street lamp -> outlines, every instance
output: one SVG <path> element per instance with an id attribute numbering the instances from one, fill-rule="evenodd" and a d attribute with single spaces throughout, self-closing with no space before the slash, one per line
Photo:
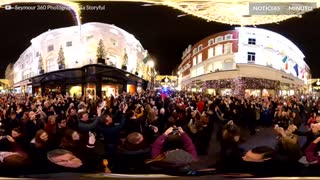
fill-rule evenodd
<path id="1" fill-rule="evenodd" d="M 151 60 L 149 62 L 148 60 L 148 65 L 150 69 L 151 73 L 151 88 L 153 91 L 154 87 L 154 82 L 155 76 L 154 78 L 155 74 L 154 67 L 154 62 L 155 61 Z"/>

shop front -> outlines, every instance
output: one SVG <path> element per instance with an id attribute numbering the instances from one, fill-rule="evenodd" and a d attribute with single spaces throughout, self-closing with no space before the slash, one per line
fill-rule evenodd
<path id="1" fill-rule="evenodd" d="M 38 76 L 32 78 L 32 88 L 34 92 L 49 94 L 53 92 L 59 94 L 64 94 L 68 93 L 72 96 L 79 97 L 83 95 L 90 98 L 95 98 L 96 96 L 104 98 L 112 95 L 117 96 L 123 92 L 128 92 L 133 93 L 137 92 L 137 86 L 141 90 L 145 90 L 147 82 L 139 77 L 124 70 L 118 69 L 117 68 L 101 64 L 92 64 L 76 69 L 69 69 L 48 73 Z"/>

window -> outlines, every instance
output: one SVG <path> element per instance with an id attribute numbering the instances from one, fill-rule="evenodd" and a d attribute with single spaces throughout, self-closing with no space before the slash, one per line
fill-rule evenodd
<path id="1" fill-rule="evenodd" d="M 196 75 L 196 69 L 193 69 L 191 72 L 191 77 L 195 77 Z"/>
<path id="2" fill-rule="evenodd" d="M 66 47 L 68 47 L 72 46 L 72 41 L 68 41 L 67 43 L 66 41 Z"/>
<path id="3" fill-rule="evenodd" d="M 223 41 L 223 37 L 221 36 L 220 36 L 216 38 L 215 42 L 217 43 Z"/>
<path id="4" fill-rule="evenodd" d="M 229 40 L 232 39 L 232 34 L 227 34 L 229 35 L 225 35 L 225 40 Z"/>
<path id="5" fill-rule="evenodd" d="M 217 62 L 215 63 L 214 64 L 214 71 L 222 70 L 222 62 Z"/>
<path id="6" fill-rule="evenodd" d="M 204 67 L 202 66 L 198 68 L 197 69 L 197 76 L 205 74 L 204 73 Z"/>
<path id="7" fill-rule="evenodd" d="M 209 47 L 210 46 L 214 44 L 214 39 L 210 39 L 208 42 Z"/>
<path id="8" fill-rule="evenodd" d="M 201 63 L 202 61 L 202 53 L 199 53 L 198 56 L 198 63 Z"/>
<path id="9" fill-rule="evenodd" d="M 199 45 L 198 47 L 198 51 L 199 53 L 202 49 L 202 45 Z"/>
<path id="10" fill-rule="evenodd" d="M 257 55 L 253 52 L 248 52 L 248 58 L 247 56 L 248 62 L 249 63 L 255 63 L 255 55 Z"/>
<path id="11" fill-rule="evenodd" d="M 224 54 L 228 54 L 232 53 L 232 44 L 231 43 L 227 43 L 225 44 L 224 45 Z"/>
<path id="12" fill-rule="evenodd" d="M 58 69 L 57 65 L 57 61 L 56 63 L 55 59 L 49 59 L 47 62 L 47 72 L 49 72 L 54 71 Z"/>
<path id="13" fill-rule="evenodd" d="M 207 65 L 207 68 L 206 73 L 211 73 L 213 70 L 213 66 L 214 65 L 211 64 Z"/>
<path id="14" fill-rule="evenodd" d="M 254 38 L 249 38 L 248 40 L 248 44 L 250 44 L 255 45 L 256 43 L 256 39 Z"/>
<path id="15" fill-rule="evenodd" d="M 193 55 L 195 55 L 196 54 L 198 49 L 196 47 L 193 51 Z"/>
<path id="16" fill-rule="evenodd" d="M 48 48 L 48 52 L 53 51 L 54 50 L 54 46 L 53 45 L 49 45 Z"/>
<path id="17" fill-rule="evenodd" d="M 226 70 L 234 69 L 233 68 L 233 60 L 225 60 L 223 65 L 223 69 Z"/>
<path id="18" fill-rule="evenodd" d="M 213 48 L 209 48 L 208 51 L 208 59 L 213 57 L 214 55 L 214 49 Z"/>
<path id="19" fill-rule="evenodd" d="M 195 56 L 193 59 L 193 65 L 194 67 L 197 63 L 197 60 Z"/>
<path id="20" fill-rule="evenodd" d="M 114 39 L 110 39 L 113 46 L 117 46 L 118 45 L 116 40 Z"/>
<path id="21" fill-rule="evenodd" d="M 215 51 L 214 49 L 215 52 L 215 56 L 218 56 L 223 54 L 223 47 L 220 43 L 219 45 L 215 46 Z"/>

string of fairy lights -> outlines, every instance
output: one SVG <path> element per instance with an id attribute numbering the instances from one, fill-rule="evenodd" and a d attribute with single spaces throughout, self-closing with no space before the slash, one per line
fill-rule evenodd
<path id="1" fill-rule="evenodd" d="M 273 0 L 109 0 L 112 1 L 121 1 L 142 2 L 149 3 L 152 5 L 162 5 L 171 7 L 179 10 L 189 15 L 191 15 L 207 20 L 208 22 L 213 21 L 233 25 L 257 25 L 262 24 L 277 23 L 288 19 L 294 17 L 302 17 L 302 13 L 300 11 L 294 12 L 294 11 L 289 15 L 249 15 L 249 3 L 259 2 L 270 3 L 276 2 Z M 82 24 L 81 23 L 81 9 L 79 3 L 77 2 L 82 0 L 31 0 L 0 0 L 0 6 L 16 3 L 43 3 L 60 4 L 70 8 L 73 13 L 78 25 Z M 299 3 L 309 3 L 313 2 L 316 3 L 316 8 L 319 8 L 320 4 L 320 0 L 299 0 Z M 281 2 L 293 3 L 293 0 L 277 0 L 277 3 Z M 110 1 L 108 0 L 92 0 L 95 1 Z"/>

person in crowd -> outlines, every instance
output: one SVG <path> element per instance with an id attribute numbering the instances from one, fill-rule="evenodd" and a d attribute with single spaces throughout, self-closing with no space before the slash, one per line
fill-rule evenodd
<path id="1" fill-rule="evenodd" d="M 181 127 L 175 128 L 177 127 L 170 127 L 160 136 L 158 138 L 152 145 L 151 151 L 151 155 L 152 159 L 146 162 L 153 167 L 158 168 L 157 170 L 163 171 L 167 173 L 171 173 L 191 170 L 190 164 L 198 160 L 198 156 L 196 150 L 196 149 L 189 136 L 185 133 Z"/>
<path id="2" fill-rule="evenodd" d="M 102 135 L 104 139 L 104 143 L 108 159 L 110 158 L 110 161 L 112 161 L 111 159 L 114 155 L 116 152 L 117 146 L 120 140 L 120 132 L 124 127 L 126 122 L 126 118 L 125 115 L 128 108 L 128 107 L 127 103 L 122 109 L 120 122 L 117 126 L 114 122 L 112 113 L 109 113 L 101 117 L 101 120 L 97 127 L 97 132 Z"/>
<path id="3" fill-rule="evenodd" d="M 147 165 L 146 167 L 145 160 L 150 159 L 151 155 L 151 152 L 150 145 L 145 139 L 143 135 L 137 132 L 134 132 L 129 134 L 123 143 L 118 147 L 117 154 L 117 164 L 116 171 L 124 173 L 130 171 L 134 173 L 145 173 L 148 167 Z M 127 163 L 121 163 L 125 161 Z"/>

